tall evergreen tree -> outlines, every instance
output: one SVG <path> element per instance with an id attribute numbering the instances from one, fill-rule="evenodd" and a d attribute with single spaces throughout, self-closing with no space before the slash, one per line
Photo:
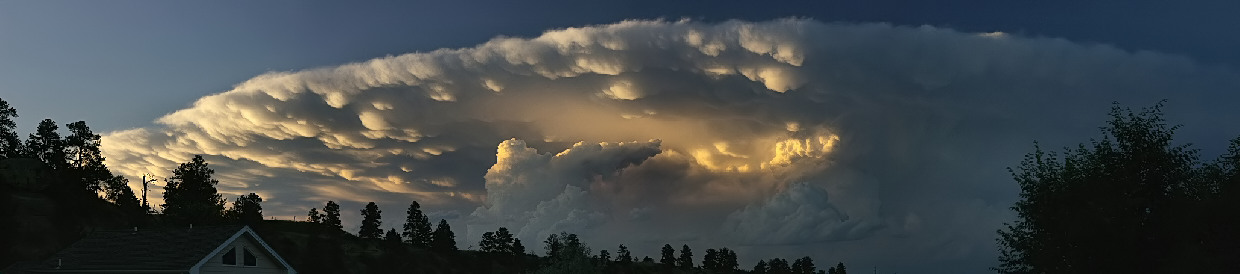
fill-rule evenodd
<path id="1" fill-rule="evenodd" d="M 416 246 L 425 247 L 429 246 L 432 239 L 432 234 L 431 225 L 428 218 L 420 209 L 420 205 L 417 201 L 413 201 L 410 205 L 407 211 L 407 217 L 403 227 L 402 234 L 407 242 Z"/>
<path id="2" fill-rule="evenodd" d="M 40 160 L 53 170 L 63 170 L 66 166 L 64 141 L 59 134 L 57 125 L 52 119 L 44 119 L 39 124 L 35 132 L 30 134 L 25 145 L 27 152 L 26 154 Z"/>
<path id="3" fill-rule="evenodd" d="M 794 274 L 812 274 L 816 271 L 816 267 L 810 257 L 806 256 L 795 260 L 791 267 Z"/>
<path id="4" fill-rule="evenodd" d="M 661 249 L 661 255 L 660 264 L 661 264 L 668 268 L 675 267 L 677 261 L 675 257 L 675 251 L 673 247 L 669 244 L 665 244 Z"/>
<path id="5" fill-rule="evenodd" d="M 526 254 L 526 249 L 519 238 L 514 238 L 513 246 L 512 249 L 512 253 L 515 255 L 522 255 Z"/>
<path id="6" fill-rule="evenodd" d="M 86 193 L 96 194 L 101 188 L 102 183 L 112 178 L 112 174 L 105 165 L 100 149 L 100 136 L 93 133 L 83 120 L 65 125 L 71 133 L 63 140 L 64 148 L 64 159 L 66 170 L 70 180 L 74 182 Z"/>
<path id="7" fill-rule="evenodd" d="M 369 202 L 365 207 L 365 208 L 360 211 L 363 218 L 358 234 L 359 237 L 363 239 L 380 239 L 384 231 L 380 228 L 381 222 L 381 211 L 374 202 Z"/>
<path id="8" fill-rule="evenodd" d="M 840 262 L 835 266 L 830 268 L 827 272 L 827 274 L 846 274 L 846 268 L 842 262 Z"/>
<path id="9" fill-rule="evenodd" d="M 611 259 L 609 251 L 604 249 L 605 250 L 600 250 L 598 257 L 598 260 L 601 266 L 605 267 L 609 264 Z"/>
<path id="10" fill-rule="evenodd" d="M 262 198 L 258 195 L 254 193 L 250 193 L 247 195 L 243 195 L 237 198 L 236 199 L 229 210 L 228 214 L 230 218 L 239 222 L 252 225 L 259 224 L 263 218 L 261 202 L 262 202 Z"/>
<path id="11" fill-rule="evenodd" d="M 706 249 L 703 260 L 701 266 L 705 270 L 715 272 L 719 271 L 719 263 L 720 259 L 718 257 L 719 255 L 715 249 Z"/>
<path id="12" fill-rule="evenodd" d="M 8 102 L 0 98 L 0 159 L 21 157 L 23 153 L 24 147 L 16 130 L 16 124 L 14 120 L 18 115 L 16 109 L 10 106 Z"/>
<path id="13" fill-rule="evenodd" d="M 617 262 L 624 264 L 629 264 L 633 262 L 633 258 L 631 253 L 625 245 L 621 244 L 618 248 L 617 255 Z"/>
<path id="14" fill-rule="evenodd" d="M 678 266 L 682 269 L 690 269 L 694 268 L 693 255 L 692 251 L 687 244 L 683 245 L 680 256 L 678 260 Z"/>
<path id="15" fill-rule="evenodd" d="M 322 216 L 317 209 L 318 208 L 311 208 L 308 212 L 307 221 L 313 223 L 321 223 L 322 221 Z"/>
<path id="16" fill-rule="evenodd" d="M 196 155 L 190 162 L 180 164 L 178 168 L 174 170 L 171 178 L 166 179 L 163 210 L 164 215 L 176 222 L 185 223 L 215 223 L 222 219 L 225 200 L 218 193 L 215 187 L 219 181 L 210 177 L 214 172 L 200 155 Z"/>
<path id="17" fill-rule="evenodd" d="M 445 219 L 441 219 L 434 232 L 430 246 L 431 249 L 440 252 L 453 252 L 457 250 L 454 232 L 451 231 L 451 227 Z"/>
<path id="18" fill-rule="evenodd" d="M 341 232 L 343 229 L 340 217 L 340 206 L 332 201 L 328 201 L 323 208 L 324 213 L 323 217 L 322 222 L 325 226 L 333 228 Z"/>

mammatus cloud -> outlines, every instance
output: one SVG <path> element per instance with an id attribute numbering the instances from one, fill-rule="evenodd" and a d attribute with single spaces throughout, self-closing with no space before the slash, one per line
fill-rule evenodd
<path id="1" fill-rule="evenodd" d="M 1174 105 L 1193 105 L 1182 121 L 1229 121 L 1237 117 L 1225 107 L 1240 86 L 1236 72 L 1200 67 L 1180 57 L 1044 38 L 1027 38 L 997 33 L 964 33 L 935 27 L 900 27 L 881 24 L 833 24 L 793 19 L 762 22 L 624 21 L 616 24 L 551 30 L 535 38 L 497 38 L 475 47 L 406 54 L 334 67 L 263 74 L 159 119 L 150 127 L 113 132 L 103 137 L 104 153 L 114 171 L 133 177 L 146 173 L 162 176 L 195 154 L 206 154 L 221 179 L 221 191 L 232 194 L 259 192 L 276 215 L 299 215 L 328 199 L 343 200 L 346 208 L 373 200 L 386 208 L 401 208 L 415 198 L 430 212 L 468 226 L 459 243 L 475 242 L 480 234 L 503 224 L 531 243 L 556 230 L 572 230 L 602 248 L 625 242 L 639 255 L 654 254 L 663 243 L 738 247 L 746 265 L 761 255 L 811 256 L 911 270 L 918 264 L 952 262 L 960 272 L 984 269 L 994 260 L 993 230 L 1010 215 L 1005 209 L 1017 193 L 1002 168 L 1016 163 L 1034 139 L 1055 147 L 1091 137 L 1112 100 L 1139 106 L 1169 97 Z M 1204 132 L 1186 128 L 1189 137 L 1220 133 L 1236 135 L 1236 127 L 1223 125 Z M 388 225 L 398 224 L 401 216 L 388 216 Z"/>

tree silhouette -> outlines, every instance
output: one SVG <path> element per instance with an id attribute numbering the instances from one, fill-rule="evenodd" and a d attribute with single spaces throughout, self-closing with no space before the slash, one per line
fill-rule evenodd
<path id="1" fill-rule="evenodd" d="M 665 244 L 661 249 L 661 255 L 660 264 L 661 264 L 668 268 L 672 268 L 676 266 L 675 249 L 669 244 Z"/>
<path id="2" fill-rule="evenodd" d="M 64 170 L 66 166 L 64 141 L 59 134 L 57 125 L 52 119 L 44 119 L 39 123 L 35 132 L 30 134 L 26 141 L 25 147 L 27 151 L 26 154 L 43 162 L 51 169 L 56 170 Z"/>
<path id="3" fill-rule="evenodd" d="M 751 273 L 758 274 L 765 274 L 769 272 L 769 268 L 767 264 L 764 260 L 759 260 L 756 264 L 751 272 Z"/>
<path id="4" fill-rule="evenodd" d="M 622 264 L 629 264 L 633 262 L 633 258 L 631 253 L 625 245 L 621 244 L 618 248 L 616 261 Z"/>
<path id="5" fill-rule="evenodd" d="M 846 268 L 842 262 L 839 262 L 837 265 L 828 269 L 827 274 L 846 274 Z"/>
<path id="6" fill-rule="evenodd" d="M 816 267 L 810 257 L 806 256 L 795 260 L 791 267 L 792 273 L 797 274 L 812 274 L 816 271 Z"/>
<path id="7" fill-rule="evenodd" d="M 549 263 L 535 273 L 597 273 L 600 269 L 591 261 L 590 256 L 591 250 L 581 242 L 577 235 L 564 232 L 559 233 L 559 235 L 553 234 L 545 241 L 544 249 L 549 252 Z"/>
<path id="8" fill-rule="evenodd" d="M 772 274 L 789 274 L 793 272 L 787 261 L 783 259 L 779 258 L 775 258 L 768 261 L 768 269 L 767 273 Z"/>
<path id="9" fill-rule="evenodd" d="M 0 98 L 0 159 L 21 157 L 25 150 L 19 136 L 16 131 L 16 125 L 14 118 L 18 117 L 16 109 L 10 106 L 8 102 Z"/>
<path id="10" fill-rule="evenodd" d="M 388 230 L 384 237 L 384 241 L 390 244 L 400 244 L 403 242 L 401 237 L 399 233 L 396 232 L 394 228 Z"/>
<path id="11" fill-rule="evenodd" d="M 1235 189 L 1238 183 L 1217 172 L 1239 153 L 1234 149 L 1211 165 L 1201 165 L 1196 152 L 1187 145 L 1172 145 L 1175 126 L 1168 126 L 1162 117 L 1161 103 L 1138 113 L 1115 105 L 1110 112 L 1110 121 L 1102 128 L 1103 138 L 1064 152 L 1062 158 L 1037 146 L 1011 173 L 1021 188 L 1021 198 L 1013 207 L 1018 219 L 999 230 L 1000 264 L 995 270 L 1004 273 L 1214 273 L 1240 269 L 1240 263 L 1233 259 L 1240 255 L 1233 225 L 1240 216 L 1233 214 L 1213 214 L 1221 208 L 1236 208 L 1234 200 L 1223 202 L 1229 189 Z"/>
<path id="12" fill-rule="evenodd" d="M 225 200 L 218 193 L 215 187 L 219 182 L 211 177 L 214 172 L 200 155 L 196 155 L 189 162 L 180 164 L 178 168 L 174 170 L 171 178 L 166 179 L 163 210 L 164 215 L 176 222 L 185 223 L 214 223 L 222 219 Z"/>
<path id="13" fill-rule="evenodd" d="M 413 201 L 407 210 L 407 217 L 403 226 L 403 230 L 402 234 L 405 238 L 407 242 L 420 247 L 424 247 L 429 246 L 432 236 L 431 225 L 427 216 L 426 217 L 420 209 L 419 202 Z"/>
<path id="14" fill-rule="evenodd" d="M 683 245 L 679 259 L 677 260 L 678 266 L 682 269 L 692 269 L 694 266 L 693 259 L 693 255 L 692 251 L 687 244 Z"/>
<path id="15" fill-rule="evenodd" d="M 313 223 L 321 223 L 322 221 L 322 216 L 317 209 L 318 208 L 311 208 L 308 212 L 307 221 Z"/>
<path id="16" fill-rule="evenodd" d="M 449 224 L 443 219 L 441 219 L 434 232 L 430 246 L 431 249 L 440 252 L 453 252 L 457 250 L 454 233 L 452 232 Z"/>
<path id="17" fill-rule="evenodd" d="M 339 231 L 343 230 L 343 229 L 340 217 L 340 206 L 332 201 L 328 201 L 323 208 L 324 214 L 322 218 L 322 224 L 335 229 Z"/>
<path id="18" fill-rule="evenodd" d="M 363 239 L 381 239 L 383 231 L 380 227 L 382 220 L 381 215 L 381 211 L 374 202 L 370 202 L 360 211 L 363 218 L 358 234 L 359 237 Z"/>
<path id="19" fill-rule="evenodd" d="M 239 197 L 233 202 L 232 206 L 229 210 L 228 214 L 230 218 L 245 224 L 254 225 L 259 224 L 263 219 L 261 201 L 262 203 L 262 198 L 258 195 L 254 193 L 250 193 L 247 195 L 243 195 Z"/>
<path id="20" fill-rule="evenodd" d="M 94 194 L 101 190 L 101 185 L 113 177 L 111 173 L 105 165 L 100 149 L 100 136 L 93 133 L 83 120 L 65 125 L 71 133 L 63 141 L 63 151 L 66 173 L 71 181 L 76 183 L 79 188 L 85 193 Z"/>
<path id="21" fill-rule="evenodd" d="M 599 264 L 603 267 L 605 267 L 610 263 L 611 259 L 610 255 L 608 251 L 608 250 L 603 249 L 605 250 L 600 250 L 598 257 Z"/>

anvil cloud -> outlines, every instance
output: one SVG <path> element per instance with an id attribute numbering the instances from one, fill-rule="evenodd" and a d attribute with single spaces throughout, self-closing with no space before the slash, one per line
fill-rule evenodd
<path id="1" fill-rule="evenodd" d="M 1192 124 L 1237 118 L 1220 99 L 1240 88 L 1236 72 L 1202 67 L 1185 58 L 1148 52 L 1126 52 L 1102 45 L 1084 45 L 1058 39 L 1017 37 L 1002 33 L 964 33 L 936 27 L 903 27 L 880 24 L 827 24 L 809 20 L 790 19 L 766 22 L 625 21 L 616 24 L 552 30 L 533 38 L 500 37 L 475 47 L 405 54 L 334 67 L 263 74 L 163 117 L 153 126 L 109 133 L 102 139 L 109 166 L 123 175 L 167 175 L 178 163 L 203 153 L 221 177 L 221 191 L 232 194 L 256 192 L 266 198 L 269 215 L 299 215 L 329 199 L 343 202 L 346 210 L 374 200 L 387 212 L 386 226 L 398 226 L 404 207 L 415 198 L 434 215 L 465 229 L 458 241 L 465 249 L 485 232 L 506 225 L 529 244 L 560 230 L 578 233 L 598 250 L 626 243 L 640 256 L 654 255 L 663 243 L 686 244 L 701 249 L 727 246 L 738 250 L 746 266 L 763 257 L 812 255 L 817 259 L 913 270 L 917 265 L 952 262 L 961 271 L 983 271 L 994 259 L 993 232 L 1005 220 L 1016 190 L 1004 171 L 1037 141 L 1059 147 L 1093 136 L 1112 100 L 1140 106 L 1165 98 L 1174 106 L 1195 106 L 1172 120 Z M 1235 124 L 1186 131 L 1191 136 L 1238 133 Z"/>

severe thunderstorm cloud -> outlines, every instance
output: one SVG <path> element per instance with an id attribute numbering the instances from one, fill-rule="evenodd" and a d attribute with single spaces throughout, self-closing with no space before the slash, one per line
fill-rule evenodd
<path id="1" fill-rule="evenodd" d="M 504 225 L 529 244 L 558 231 L 571 231 L 604 250 L 628 244 L 638 256 L 653 256 L 664 243 L 738 248 L 744 264 L 778 255 L 821 254 L 864 265 L 954 261 L 988 264 L 995 257 L 994 230 L 1012 217 L 1007 209 L 1017 193 L 1004 168 L 1016 164 L 1036 139 L 1060 147 L 1069 136 L 1092 136 L 1112 101 L 1143 105 L 1189 90 L 1195 94 L 1170 104 L 1203 106 L 1185 116 L 1233 117 L 1216 98 L 1240 88 L 1236 72 L 1200 66 L 1182 57 L 1045 38 L 1028 38 L 999 33 L 967 33 L 935 27 L 903 27 L 880 24 L 828 24 L 809 20 L 790 19 L 765 22 L 626 21 L 615 24 L 551 30 L 532 38 L 497 38 L 475 47 L 404 54 L 333 67 L 263 74 L 162 117 L 152 126 L 108 133 L 103 140 L 108 165 L 124 176 L 164 175 L 196 154 L 206 155 L 220 178 L 220 190 L 229 195 L 256 192 L 275 205 L 270 215 L 300 215 L 328 200 L 343 201 L 346 214 L 373 200 L 390 212 L 386 224 L 399 224 L 404 207 L 415 199 L 433 215 L 468 229 L 459 241 L 464 249 L 484 232 Z"/>

